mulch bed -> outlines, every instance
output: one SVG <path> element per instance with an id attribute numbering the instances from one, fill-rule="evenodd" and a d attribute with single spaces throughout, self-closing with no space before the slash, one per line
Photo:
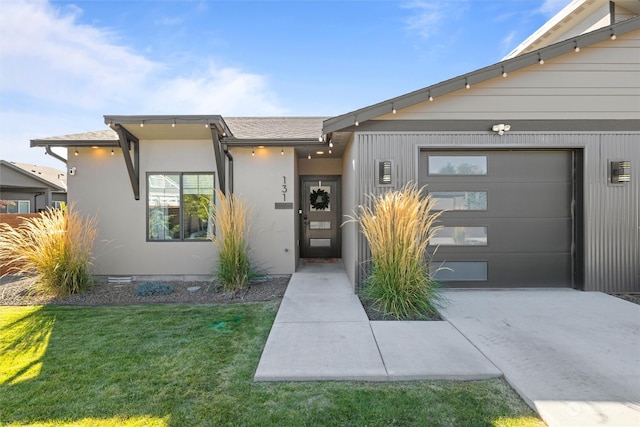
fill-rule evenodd
<path id="1" fill-rule="evenodd" d="M 101 283 L 96 285 L 85 293 L 58 298 L 49 296 L 33 294 L 32 287 L 33 281 L 28 278 L 13 276 L 8 276 L 0 279 L 0 306 L 19 306 L 51 304 L 56 305 L 75 306 L 130 305 L 153 304 L 208 304 L 261 302 L 281 299 L 286 291 L 290 276 L 279 276 L 269 277 L 265 280 L 253 283 L 247 288 L 234 292 L 224 292 L 212 282 L 188 282 L 176 281 L 168 282 L 173 288 L 173 292 L 168 295 L 140 296 L 136 295 L 136 286 L 142 282 L 136 281 L 125 284 L 115 284 Z M 370 320 L 396 320 L 394 317 L 387 316 L 373 308 L 365 299 L 361 299 L 364 308 Z M 640 293 L 611 293 L 611 295 L 640 305 Z M 441 320 L 439 317 L 425 320 Z M 188 290 L 199 286 L 198 290 Z"/>
<path id="2" fill-rule="evenodd" d="M 162 282 L 170 284 L 174 291 L 167 295 L 137 296 L 136 287 L 142 282 L 136 281 L 124 284 L 98 283 L 85 293 L 63 297 L 54 297 L 43 295 L 37 295 L 33 293 L 33 279 L 8 276 L 0 280 L 0 306 L 13 306 L 42 305 L 47 304 L 69 306 L 93 306 L 159 304 L 208 304 L 231 303 L 245 303 L 278 300 L 282 298 L 289 282 L 290 276 L 279 276 L 269 277 L 264 280 L 255 282 L 248 287 L 235 292 L 224 292 L 212 282 L 184 282 L 180 281 Z"/>

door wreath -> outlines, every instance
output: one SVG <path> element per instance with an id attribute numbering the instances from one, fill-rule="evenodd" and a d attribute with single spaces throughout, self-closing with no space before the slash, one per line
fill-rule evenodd
<path id="1" fill-rule="evenodd" d="M 310 195 L 310 203 L 312 208 L 316 210 L 326 210 L 329 206 L 329 195 L 326 191 L 320 188 L 312 191 Z"/>

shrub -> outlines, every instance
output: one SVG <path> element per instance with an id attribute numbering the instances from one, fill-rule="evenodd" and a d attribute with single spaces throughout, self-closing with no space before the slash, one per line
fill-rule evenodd
<path id="1" fill-rule="evenodd" d="M 148 282 L 144 282 L 136 286 L 136 295 L 140 296 L 170 295 L 173 291 L 173 288 L 170 284 L 166 283 Z"/>
<path id="2" fill-rule="evenodd" d="M 90 287 L 92 283 L 90 268 L 92 261 L 92 248 L 97 232 L 97 221 L 95 217 L 84 219 L 72 206 L 68 208 L 47 210 L 37 217 L 23 219 L 22 224 L 14 228 L 6 224 L 0 224 L 0 265 L 7 267 L 7 274 L 17 274 L 35 277 L 35 292 L 59 296 L 79 293 Z"/>
<path id="3" fill-rule="evenodd" d="M 433 225 L 442 212 L 433 212 L 435 202 L 412 182 L 398 191 L 388 192 L 378 196 L 369 195 L 370 206 L 360 206 L 360 214 L 352 219 L 359 223 L 362 231 L 369 244 L 372 257 L 372 271 L 365 281 L 364 298 L 369 299 L 375 308 L 397 319 L 426 318 L 438 315 L 438 309 L 441 305 L 441 298 L 438 292 L 438 284 L 432 277 L 429 270 L 429 254 L 427 250 L 429 241 L 439 228 Z"/>
<path id="4" fill-rule="evenodd" d="M 246 287 L 257 274 L 252 268 L 249 257 L 250 252 L 248 242 L 248 237 L 250 226 L 247 220 L 250 210 L 244 201 L 234 195 L 225 196 L 222 192 L 216 191 L 216 197 L 218 201 L 213 208 L 213 216 L 215 235 L 211 236 L 218 249 L 218 264 L 216 272 L 217 281 L 221 284 L 224 290 L 231 291 Z"/>

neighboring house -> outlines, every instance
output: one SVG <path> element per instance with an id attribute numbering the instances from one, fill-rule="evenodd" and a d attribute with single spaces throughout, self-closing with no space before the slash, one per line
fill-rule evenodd
<path id="1" fill-rule="evenodd" d="M 224 118 L 220 116 L 105 116 L 106 131 L 32 141 L 32 146 L 69 148 L 68 168 L 76 172 L 69 182 L 69 195 L 84 212 L 100 216 L 100 243 L 96 250 L 95 273 L 107 275 L 202 275 L 212 272 L 216 249 L 206 238 L 208 215 L 195 208 L 194 200 L 209 200 L 213 187 L 242 196 L 254 206 L 252 246 L 257 263 L 273 275 L 294 272 L 300 257 L 340 257 L 353 284 L 357 287 L 369 269 L 367 244 L 355 223 L 344 220 L 367 201 L 366 194 L 398 189 L 411 180 L 425 186 L 446 212 L 434 242 L 440 245 L 432 262 L 438 278 L 454 287 L 563 287 L 607 291 L 640 291 L 640 176 L 640 1 L 575 0 L 501 62 L 401 96 L 333 118 Z"/>
<path id="2" fill-rule="evenodd" d="M 0 160 L 0 213 L 36 213 L 47 208 L 59 208 L 67 199 L 67 183 L 66 172 L 50 167 L 38 166 Z"/>

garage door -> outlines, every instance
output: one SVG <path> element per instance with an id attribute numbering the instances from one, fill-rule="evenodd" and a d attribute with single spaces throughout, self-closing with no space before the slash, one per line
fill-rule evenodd
<path id="1" fill-rule="evenodd" d="M 432 269 L 439 268 L 435 277 L 446 285 L 456 287 L 571 287 L 573 266 L 572 246 L 573 238 L 573 224 L 572 215 L 574 155 L 573 151 L 420 151 L 420 182 L 437 202 L 439 208 L 445 210 L 440 223 L 443 227 L 430 243 L 436 251 L 432 261 Z"/>

